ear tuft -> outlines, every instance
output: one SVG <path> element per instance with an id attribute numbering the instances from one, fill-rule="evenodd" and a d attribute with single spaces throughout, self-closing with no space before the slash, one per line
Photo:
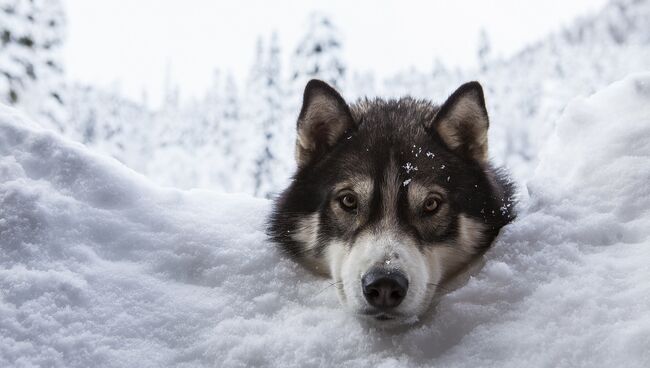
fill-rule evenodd
<path id="1" fill-rule="evenodd" d="M 353 119 L 348 106 L 340 94 L 326 83 L 315 79 L 308 82 L 305 88 L 302 106 L 297 125 L 296 160 L 299 168 L 304 166 L 334 146 L 345 132 L 354 127 Z"/>
<path id="2" fill-rule="evenodd" d="M 434 119 L 432 128 L 449 148 L 461 156 L 481 162 L 486 162 L 488 158 L 488 150 L 487 133 L 489 125 L 489 121 L 482 88 L 479 82 L 474 81 L 463 84 L 450 96 L 440 108 Z"/>

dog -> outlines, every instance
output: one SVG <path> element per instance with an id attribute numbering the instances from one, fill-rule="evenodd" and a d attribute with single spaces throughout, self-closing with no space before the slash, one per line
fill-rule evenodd
<path id="1" fill-rule="evenodd" d="M 276 199 L 268 223 L 268 234 L 284 253 L 314 273 L 332 278 L 341 304 L 363 319 L 383 326 L 402 325 L 419 320 L 454 283 L 480 260 L 502 228 L 515 218 L 514 186 L 503 169 L 496 169 L 489 163 L 487 137 L 489 122 L 482 86 L 477 82 L 464 83 L 441 105 L 408 97 L 397 99 L 361 99 L 350 106 L 330 85 L 318 80 L 310 80 L 306 86 L 298 119 L 295 153 L 297 169 L 290 185 Z"/>

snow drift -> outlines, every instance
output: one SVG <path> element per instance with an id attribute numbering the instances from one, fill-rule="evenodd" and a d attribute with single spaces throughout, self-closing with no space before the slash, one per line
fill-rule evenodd
<path id="1" fill-rule="evenodd" d="M 650 75 L 645 73 L 621 81 L 590 97 L 573 100 L 557 124 L 555 133 L 543 150 L 535 176 L 530 181 L 519 219 L 503 230 L 483 269 L 466 286 L 444 298 L 432 320 L 403 331 L 383 332 L 362 325 L 339 307 L 333 288 L 281 257 L 265 239 L 263 225 L 270 203 L 248 197 L 160 188 L 117 162 L 41 129 L 8 109 L 0 109 L 0 367 L 52 366 L 57 367 L 115 366 L 126 367 L 194 366 L 361 367 L 427 366 L 475 367 L 480 366 L 604 366 L 650 367 Z"/>

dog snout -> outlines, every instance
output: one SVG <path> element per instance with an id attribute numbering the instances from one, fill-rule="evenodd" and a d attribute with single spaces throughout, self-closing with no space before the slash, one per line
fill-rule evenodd
<path id="1" fill-rule="evenodd" d="M 408 280 L 402 272 L 395 270 L 374 269 L 370 271 L 363 276 L 361 281 L 363 293 L 365 298 L 370 305 L 379 309 L 389 309 L 397 307 L 404 299 L 408 290 Z"/>

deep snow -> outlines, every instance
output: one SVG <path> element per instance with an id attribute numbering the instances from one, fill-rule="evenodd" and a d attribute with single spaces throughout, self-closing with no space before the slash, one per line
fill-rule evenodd
<path id="1" fill-rule="evenodd" d="M 575 99 L 567 108 L 552 138 L 541 151 L 540 164 L 523 197 L 519 219 L 503 230 L 484 267 L 467 285 L 444 298 L 432 320 L 403 331 L 385 332 L 366 327 L 339 307 L 332 287 L 279 256 L 263 235 L 264 218 L 270 208 L 267 201 L 240 196 L 161 188 L 117 162 L 46 131 L 20 117 L 14 110 L 0 108 L 0 367 L 54 366 L 59 367 L 115 366 L 126 367 L 188 366 L 367 367 L 418 366 L 474 367 L 599 366 L 649 367 L 650 363 L 650 73 L 632 76 L 590 97 Z"/>

